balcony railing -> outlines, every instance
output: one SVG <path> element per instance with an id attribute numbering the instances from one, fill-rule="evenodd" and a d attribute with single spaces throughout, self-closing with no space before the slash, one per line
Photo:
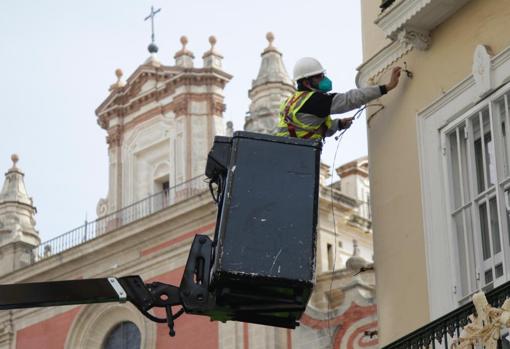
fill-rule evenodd
<path id="1" fill-rule="evenodd" d="M 97 219 L 91 222 L 85 222 L 85 224 L 57 237 L 45 242 L 34 248 L 33 253 L 36 262 L 48 257 L 61 253 L 66 250 L 92 240 L 101 235 L 135 221 L 148 216 L 161 210 L 176 204 L 193 196 L 208 190 L 208 185 L 203 176 L 199 176 L 163 191 L 152 195 L 123 208 L 117 211 Z"/>
<path id="2" fill-rule="evenodd" d="M 472 314 L 476 314 L 474 305 L 470 302 L 445 315 L 386 346 L 382 349 L 400 349 L 443 348 L 448 349 L 452 348 L 452 344 L 458 339 L 462 330 L 468 323 L 468 317 Z M 499 308 L 510 295 L 510 282 L 508 282 L 486 293 L 487 300 L 492 307 Z M 498 348 L 510 348 L 510 344 L 507 339 L 499 338 L 498 343 Z M 506 337 L 508 333 L 502 331 L 502 337 Z"/>

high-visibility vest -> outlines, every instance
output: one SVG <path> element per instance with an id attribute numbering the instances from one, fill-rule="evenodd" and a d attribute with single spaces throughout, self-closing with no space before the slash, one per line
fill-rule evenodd
<path id="1" fill-rule="evenodd" d="M 280 113 L 278 126 L 275 135 L 280 136 L 313 139 L 321 139 L 324 137 L 325 133 L 331 126 L 332 120 L 330 115 L 325 118 L 316 116 L 309 114 L 299 114 L 298 116 L 299 111 L 304 104 L 315 92 L 313 91 L 298 91 L 283 102 L 280 107 Z"/>

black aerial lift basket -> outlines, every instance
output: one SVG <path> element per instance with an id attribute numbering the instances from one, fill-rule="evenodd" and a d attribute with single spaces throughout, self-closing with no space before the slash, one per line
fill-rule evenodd
<path id="1" fill-rule="evenodd" d="M 212 269 L 210 290 L 214 293 L 217 310 L 224 309 L 219 315 L 236 320 L 293 328 L 305 309 L 314 284 L 316 237 L 321 142 L 293 138 L 279 137 L 247 132 L 236 132 L 232 138 L 217 137 L 208 159 L 206 175 L 219 186 L 219 209 L 215 235 L 214 258 Z"/>
<path id="2" fill-rule="evenodd" d="M 218 204 L 218 217 L 213 241 L 206 235 L 196 235 L 193 241 L 180 285 L 176 286 L 157 282 L 145 283 L 138 275 L 106 278 L 0 285 L 0 309 L 10 309 L 108 302 L 132 302 L 149 320 L 168 324 L 170 336 L 175 335 L 174 320 L 184 313 L 202 315 L 221 321 L 233 320 L 295 329 L 306 307 L 314 285 L 315 252 L 321 143 L 316 141 L 271 136 L 246 132 L 236 132 L 233 137 L 216 137 L 207 161 L 206 174 L 210 179 L 211 192 Z M 166 318 L 157 317 L 149 312 L 156 307 L 166 309 Z M 181 309 L 174 314 L 172 306 L 182 305 Z"/>

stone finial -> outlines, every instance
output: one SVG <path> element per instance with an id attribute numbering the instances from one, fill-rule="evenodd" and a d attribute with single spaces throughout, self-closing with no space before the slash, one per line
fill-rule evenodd
<path id="1" fill-rule="evenodd" d="M 273 42 L 275 38 L 273 33 L 272 32 L 268 32 L 266 35 L 266 39 L 268 40 L 269 46 L 269 47 L 273 47 Z"/>
<path id="2" fill-rule="evenodd" d="M 204 53 L 203 57 L 204 59 L 212 55 L 215 55 L 221 58 L 224 58 L 220 54 L 216 52 L 215 47 L 217 40 L 215 36 L 213 35 L 211 35 L 208 40 L 211 46 L 209 50 Z"/>
<path id="3" fill-rule="evenodd" d="M 152 43 L 148 45 L 148 49 L 149 53 L 153 54 L 157 53 L 159 49 L 157 45 L 154 43 Z"/>
<path id="4" fill-rule="evenodd" d="M 228 137 L 232 137 L 233 135 L 233 122 L 231 121 L 227 121 L 226 126 L 226 136 Z"/>
<path id="5" fill-rule="evenodd" d="M 19 156 L 16 154 L 12 154 L 11 157 L 11 161 L 13 162 L 12 169 L 17 169 L 16 165 L 19 160 Z"/>
<path id="6" fill-rule="evenodd" d="M 354 271 L 358 272 L 360 271 L 368 265 L 368 263 L 365 259 L 360 256 L 360 250 L 358 246 L 358 241 L 355 239 L 353 239 L 353 253 L 351 257 L 346 261 L 346 267 L 351 270 Z"/>
<path id="7" fill-rule="evenodd" d="M 217 41 L 216 37 L 212 34 L 208 39 L 211 46 L 210 49 L 203 54 L 203 66 L 206 67 L 213 67 L 221 69 L 223 56 L 218 53 L 215 48 Z"/>
<path id="8" fill-rule="evenodd" d="M 176 53 L 174 57 L 176 60 L 176 65 L 188 68 L 193 67 L 193 59 L 195 58 L 192 52 L 187 49 L 186 47 L 188 43 L 189 42 L 187 37 L 183 35 L 180 39 L 180 43 L 182 44 L 182 48 Z"/>
<path id="9" fill-rule="evenodd" d="M 215 44 L 216 46 L 217 41 L 216 37 L 213 35 L 212 34 L 209 38 L 209 42 L 211 45 L 211 49 L 210 47 L 211 53 L 214 49 Z"/>
<path id="10" fill-rule="evenodd" d="M 186 46 L 188 43 L 189 42 L 187 36 L 184 35 L 180 37 L 180 41 L 182 45 L 182 49 L 180 50 L 184 51 L 186 50 Z"/>
<path id="11" fill-rule="evenodd" d="M 266 40 L 268 41 L 268 45 L 264 50 L 262 54 L 263 56 L 265 53 L 272 52 L 276 52 L 279 54 L 281 54 L 273 44 L 275 37 L 273 33 L 271 32 L 267 32 L 266 35 Z"/>
<path id="12" fill-rule="evenodd" d="M 115 74 L 117 78 L 117 81 L 113 84 L 110 86 L 109 91 L 113 91 L 123 87 L 126 85 L 126 82 L 122 80 L 123 73 L 122 69 L 118 68 L 115 70 Z"/>
<path id="13" fill-rule="evenodd" d="M 358 241 L 355 239 L 353 239 L 353 255 L 351 256 L 359 256 L 360 252 L 358 245 Z"/>

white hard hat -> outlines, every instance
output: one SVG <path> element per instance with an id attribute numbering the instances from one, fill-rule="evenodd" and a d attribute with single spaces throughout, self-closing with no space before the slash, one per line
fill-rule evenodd
<path id="1" fill-rule="evenodd" d="M 294 66 L 293 75 L 294 80 L 297 81 L 304 78 L 320 74 L 325 72 L 325 70 L 321 64 L 317 59 L 309 57 L 305 57 L 298 60 Z"/>

